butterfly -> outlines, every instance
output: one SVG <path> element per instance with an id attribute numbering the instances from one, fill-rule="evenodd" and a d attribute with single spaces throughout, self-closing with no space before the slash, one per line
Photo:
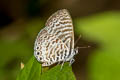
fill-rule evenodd
<path id="1" fill-rule="evenodd" d="M 74 45 L 74 32 L 72 19 L 68 11 L 69 10 L 63 9 L 61 10 L 59 10 L 50 16 L 47 21 L 44 28 L 39 32 L 35 41 L 34 48 L 34 55 L 37 60 L 43 65 L 41 66 L 51 66 L 53 64 L 62 62 L 62 67 L 64 63 L 65 62 L 70 62 L 70 66 L 75 60 L 74 61 L 74 56 L 78 53 L 78 49 L 76 48 L 75 50 Z"/>

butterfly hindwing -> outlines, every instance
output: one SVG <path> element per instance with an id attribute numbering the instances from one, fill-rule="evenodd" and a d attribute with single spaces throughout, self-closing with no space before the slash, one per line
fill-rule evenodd
<path id="1" fill-rule="evenodd" d="M 38 36 L 35 43 L 35 53 L 34 54 L 38 61 L 41 62 L 42 62 L 42 66 L 48 66 L 58 62 L 63 61 L 66 57 L 67 59 L 67 57 L 69 54 L 69 49 L 68 48 L 60 39 L 53 35 L 48 33 L 47 32 L 44 28 L 38 35 Z"/>

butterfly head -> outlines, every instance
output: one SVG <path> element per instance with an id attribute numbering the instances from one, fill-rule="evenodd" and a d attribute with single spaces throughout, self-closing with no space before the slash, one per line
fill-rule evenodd
<path id="1" fill-rule="evenodd" d="M 78 54 L 78 48 L 77 46 L 74 50 L 74 53 L 75 55 Z"/>

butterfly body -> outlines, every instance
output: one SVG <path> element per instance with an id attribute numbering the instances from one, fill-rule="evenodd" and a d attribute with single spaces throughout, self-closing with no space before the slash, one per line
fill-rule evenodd
<path id="1" fill-rule="evenodd" d="M 53 14 L 47 21 L 45 26 L 47 26 L 41 30 L 38 35 L 35 42 L 34 51 L 34 55 L 37 59 L 38 61 L 42 63 L 42 66 L 49 66 L 55 63 L 62 62 L 70 61 L 71 64 L 74 59 L 75 58 L 73 58 L 76 53 L 77 49 L 75 52 L 74 45 L 74 34 L 72 20 L 67 10 L 65 9 L 61 9 L 63 10 L 60 10 Z"/>

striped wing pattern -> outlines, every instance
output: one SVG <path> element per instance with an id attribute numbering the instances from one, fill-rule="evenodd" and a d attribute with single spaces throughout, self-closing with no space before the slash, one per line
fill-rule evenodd
<path id="1" fill-rule="evenodd" d="M 46 28 L 49 34 L 53 34 L 64 42 L 69 49 L 71 48 L 74 49 L 74 37 L 73 26 L 71 17 L 69 13 L 66 9 L 61 9 L 63 10 L 59 10 L 55 13 L 47 20 L 46 24 Z"/>
<path id="2" fill-rule="evenodd" d="M 41 62 L 42 62 L 42 66 L 48 66 L 57 62 L 63 61 L 69 54 L 69 52 L 68 54 L 69 50 L 67 46 L 59 39 L 53 35 L 46 33 L 48 32 L 44 29 L 42 30 L 41 31 L 38 35 L 36 40 L 35 43 L 36 47 L 35 45 L 35 53 L 34 54 L 36 58 L 37 56 L 37 60 Z"/>
<path id="3" fill-rule="evenodd" d="M 40 31 L 36 39 L 34 49 L 34 55 L 37 59 L 38 61 L 42 63 L 42 66 L 49 66 L 57 62 L 66 61 L 70 61 L 71 58 L 73 58 L 74 54 L 73 55 L 74 51 L 73 53 L 74 47 L 74 37 L 73 26 L 71 17 L 69 13 L 66 9 L 61 9 L 63 10 L 59 10 L 50 17 L 47 21 L 45 25 L 46 27 Z"/>

